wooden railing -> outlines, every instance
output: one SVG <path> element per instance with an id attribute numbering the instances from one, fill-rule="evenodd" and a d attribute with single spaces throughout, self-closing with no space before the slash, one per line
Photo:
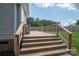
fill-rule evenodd
<path id="1" fill-rule="evenodd" d="M 49 25 L 44 27 L 44 32 L 56 32 L 56 24 L 53 24 Z"/>
<path id="2" fill-rule="evenodd" d="M 52 25 L 43 26 L 31 27 L 31 30 L 35 31 L 39 31 L 48 32 L 56 32 L 56 24 L 52 24 Z"/>
<path id="3" fill-rule="evenodd" d="M 52 25 L 45 26 L 33 27 L 31 27 L 31 30 L 34 30 L 47 32 L 49 33 L 50 32 L 56 34 L 58 35 L 56 36 L 60 36 L 60 38 L 67 44 L 67 48 L 70 49 L 71 49 L 72 39 L 71 40 L 72 36 L 72 33 L 64 27 L 58 24 L 50 24 Z"/>
<path id="4" fill-rule="evenodd" d="M 56 32 L 57 30 L 57 35 L 60 36 L 61 40 L 62 38 L 63 40 L 67 45 L 67 48 L 70 49 L 71 49 L 72 38 L 71 40 L 72 33 L 68 30 L 62 26 L 61 25 L 57 25 L 57 29 Z"/>
<path id="5" fill-rule="evenodd" d="M 21 23 L 18 29 L 15 34 L 15 54 L 18 55 L 19 55 L 21 46 L 21 41 L 26 31 L 25 32 L 26 25 L 23 23 Z"/>
<path id="6" fill-rule="evenodd" d="M 72 33 L 64 27 L 58 24 L 52 24 L 44 27 L 44 32 L 51 32 L 57 34 L 57 36 L 58 36 L 67 44 L 67 48 L 70 49 L 71 49 L 72 39 Z"/>

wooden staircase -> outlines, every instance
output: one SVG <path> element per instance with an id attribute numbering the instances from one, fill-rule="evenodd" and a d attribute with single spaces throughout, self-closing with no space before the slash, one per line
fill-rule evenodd
<path id="1" fill-rule="evenodd" d="M 71 49 L 72 42 L 72 38 L 71 40 L 72 36 L 72 33 L 65 28 L 57 24 L 53 25 L 52 26 L 51 28 L 55 29 L 56 31 L 55 30 L 56 34 L 55 36 L 53 32 L 51 36 L 51 33 L 50 36 L 48 32 L 47 34 L 44 30 L 44 32 L 40 31 L 30 31 L 30 33 L 29 34 L 25 34 L 29 31 L 27 31 L 28 27 L 27 29 L 26 24 L 22 23 L 21 23 L 18 29 L 15 34 L 15 38 L 14 43 L 15 41 L 14 47 L 15 45 L 14 49 L 15 51 L 15 55 L 30 56 L 56 56 L 61 55 L 70 54 L 72 47 Z M 46 27 L 50 27 L 50 26 L 50 25 L 48 26 Z M 45 31 L 45 28 L 44 29 Z"/>
<path id="2" fill-rule="evenodd" d="M 63 43 L 63 41 L 59 38 L 61 37 L 55 36 L 40 36 L 34 37 L 30 36 L 32 37 L 23 37 L 23 39 L 21 45 L 20 55 L 25 56 L 55 56 L 67 54 L 71 51 L 68 49 L 67 50 L 67 45 Z"/>

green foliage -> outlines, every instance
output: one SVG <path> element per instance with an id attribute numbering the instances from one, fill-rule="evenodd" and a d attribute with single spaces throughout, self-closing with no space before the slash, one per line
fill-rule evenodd
<path id="1" fill-rule="evenodd" d="M 33 17 L 29 17 L 28 19 L 27 17 L 27 24 L 28 22 L 31 26 L 34 25 L 34 18 Z"/>
<path id="2" fill-rule="evenodd" d="M 52 24 L 56 24 L 56 23 L 60 24 L 60 22 L 51 21 L 51 20 L 42 19 L 30 17 L 28 18 L 27 19 L 27 23 L 28 23 L 32 26 L 44 26 Z"/>
<path id="3" fill-rule="evenodd" d="M 79 23 L 79 19 L 77 19 L 76 24 L 78 27 Z"/>

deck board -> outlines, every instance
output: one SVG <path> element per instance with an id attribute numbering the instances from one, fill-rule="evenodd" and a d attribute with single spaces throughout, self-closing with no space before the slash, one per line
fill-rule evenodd
<path id="1" fill-rule="evenodd" d="M 50 34 L 52 33 L 50 33 L 39 31 L 30 31 L 30 33 L 25 35 L 25 37 L 33 37 L 44 36 L 56 36 L 56 34 L 54 33 Z"/>

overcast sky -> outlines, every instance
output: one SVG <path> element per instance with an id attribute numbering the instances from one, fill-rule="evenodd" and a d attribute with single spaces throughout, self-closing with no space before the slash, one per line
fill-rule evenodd
<path id="1" fill-rule="evenodd" d="M 41 19 L 47 19 L 55 21 L 58 21 L 62 23 L 60 24 L 66 25 L 71 24 L 77 21 L 76 20 L 78 17 L 79 19 L 79 4 L 77 3 L 72 4 L 70 3 L 66 4 L 68 3 L 62 3 L 64 4 L 60 3 L 36 3 L 34 4 L 35 3 L 29 5 L 30 15 L 32 17 L 38 18 L 37 17 Z"/>

